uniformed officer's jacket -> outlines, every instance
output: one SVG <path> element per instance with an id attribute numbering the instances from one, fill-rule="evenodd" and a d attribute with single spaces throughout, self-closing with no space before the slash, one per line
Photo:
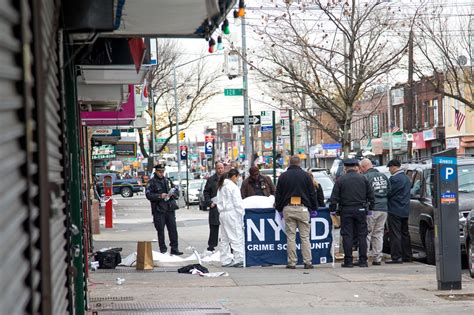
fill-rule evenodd
<path id="1" fill-rule="evenodd" d="M 275 198 L 275 209 L 281 212 L 285 206 L 290 204 L 291 197 L 301 197 L 301 203 L 310 210 L 316 210 L 318 207 L 316 192 L 311 177 L 303 170 L 298 166 L 293 165 L 288 167 L 287 171 L 280 176 L 276 189 Z"/>
<path id="2" fill-rule="evenodd" d="M 169 178 L 165 177 L 160 178 L 156 173 L 149 181 L 145 193 L 147 199 L 151 202 L 152 212 L 163 212 L 172 211 L 178 209 L 177 202 L 173 199 L 166 200 L 160 197 L 164 193 L 168 193 L 174 185 Z"/>
<path id="3" fill-rule="evenodd" d="M 368 180 L 372 187 L 374 194 L 375 202 L 374 206 L 374 210 L 381 211 L 387 211 L 388 195 L 390 191 L 390 186 L 391 188 L 390 182 L 386 175 L 378 171 L 377 169 L 372 168 L 367 171 L 364 175 Z"/>
<path id="4" fill-rule="evenodd" d="M 370 211 L 374 209 L 374 196 L 372 188 L 367 178 L 353 170 L 351 170 L 339 178 L 336 182 L 333 189 L 330 200 L 330 206 L 329 208 L 331 212 L 336 211 L 338 204 L 341 211 L 358 209 L 368 207 Z"/>

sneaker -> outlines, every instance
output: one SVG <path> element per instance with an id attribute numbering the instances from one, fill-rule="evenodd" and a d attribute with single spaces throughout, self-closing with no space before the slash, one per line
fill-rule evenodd
<path id="1" fill-rule="evenodd" d="M 376 266 L 380 266 L 381 264 L 382 263 L 378 261 L 374 261 L 373 260 L 372 265 Z"/>
<path id="2" fill-rule="evenodd" d="M 359 262 L 358 266 L 361 267 L 368 267 L 368 263 L 366 262 Z"/>
<path id="3" fill-rule="evenodd" d="M 387 264 L 402 264 L 403 262 L 403 260 L 401 259 L 396 259 L 398 260 L 392 260 L 384 262 Z"/>
<path id="4" fill-rule="evenodd" d="M 353 264 L 349 263 L 342 263 L 341 266 L 343 268 L 353 268 Z"/>
<path id="5" fill-rule="evenodd" d="M 239 268 L 243 268 L 243 262 L 236 262 L 238 263 L 234 263 L 232 266 L 232 267 Z"/>
<path id="6" fill-rule="evenodd" d="M 286 269 L 296 269 L 296 266 L 294 265 L 288 265 L 287 264 Z"/>
<path id="7" fill-rule="evenodd" d="M 304 264 L 304 269 L 314 269 L 314 266 L 311 264 Z"/>
<path id="8" fill-rule="evenodd" d="M 183 252 L 181 252 L 178 250 L 174 251 L 171 251 L 171 253 L 170 251 L 171 255 L 175 255 L 180 256 L 178 255 L 183 255 Z"/>

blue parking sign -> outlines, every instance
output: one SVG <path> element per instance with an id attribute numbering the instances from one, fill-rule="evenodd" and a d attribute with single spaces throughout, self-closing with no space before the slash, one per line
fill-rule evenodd
<path id="1" fill-rule="evenodd" d="M 446 181 L 454 181 L 457 177 L 457 172 L 456 165 L 442 165 L 441 170 L 441 180 Z"/>

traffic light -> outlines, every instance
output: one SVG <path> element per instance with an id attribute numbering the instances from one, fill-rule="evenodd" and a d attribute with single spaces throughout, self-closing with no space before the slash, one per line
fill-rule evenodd
<path id="1" fill-rule="evenodd" d="M 179 134 L 179 140 L 184 140 L 185 138 L 185 132 L 181 131 Z"/>

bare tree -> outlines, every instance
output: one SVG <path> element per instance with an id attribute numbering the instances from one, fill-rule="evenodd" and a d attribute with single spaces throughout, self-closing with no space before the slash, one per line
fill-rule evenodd
<path id="1" fill-rule="evenodd" d="M 349 151 L 351 140 L 351 122 L 355 104 L 363 95 L 368 93 L 372 88 L 385 82 L 387 73 L 396 68 L 404 56 L 408 46 L 408 40 L 402 36 L 402 30 L 411 29 L 416 11 L 405 15 L 402 10 L 380 1 L 368 1 L 358 5 L 358 1 L 314 0 L 310 6 L 304 3 L 296 4 L 283 4 L 277 14 L 271 13 L 262 15 L 261 25 L 255 26 L 255 31 L 266 46 L 262 53 L 258 52 L 248 59 L 251 64 L 269 84 L 272 91 L 272 97 L 286 106 L 296 109 L 302 117 L 318 127 L 323 129 L 337 142 L 341 142 L 346 156 Z M 334 122 L 335 128 L 328 128 L 328 123 L 320 121 L 315 113 L 319 111 L 327 113 Z M 312 101 L 301 103 L 303 95 L 307 96 Z"/>
<path id="2" fill-rule="evenodd" d="M 417 47 L 422 57 L 416 65 L 415 68 L 420 77 L 427 73 L 430 75 L 434 74 L 434 80 L 429 81 L 434 87 L 436 92 L 460 101 L 470 108 L 474 110 L 474 103 L 472 97 L 474 92 L 473 71 L 471 56 L 474 56 L 474 46 L 472 42 L 472 33 L 474 26 L 472 16 L 472 12 L 450 12 L 441 6 L 430 7 L 430 8 L 417 24 L 415 36 Z M 462 7 L 469 11 L 472 7 Z M 470 67 L 467 63 L 471 63 Z"/>
<path id="3" fill-rule="evenodd" d="M 153 102 L 150 102 L 146 112 L 151 118 L 155 106 L 155 135 L 166 139 L 160 144 L 155 153 L 162 153 L 175 134 L 176 120 L 173 70 L 173 69 L 180 61 L 180 50 L 175 41 L 163 40 L 158 42 L 157 50 L 159 58 L 159 63 L 153 71 L 150 85 L 152 90 Z M 213 97 L 219 93 L 214 84 L 219 75 L 217 71 L 209 71 L 204 61 L 200 60 L 194 65 L 190 65 L 185 68 L 184 67 L 176 71 L 177 82 L 176 87 L 180 130 L 186 130 L 193 123 L 203 118 L 200 115 L 200 111 L 205 104 Z M 149 159 L 148 168 L 150 172 L 153 165 L 153 160 L 146 151 L 144 141 L 143 130 L 139 129 L 140 148 L 143 155 Z M 150 136 L 149 143 L 149 147 L 152 148 L 152 140 Z M 152 131 L 152 122 L 147 128 Z"/>

